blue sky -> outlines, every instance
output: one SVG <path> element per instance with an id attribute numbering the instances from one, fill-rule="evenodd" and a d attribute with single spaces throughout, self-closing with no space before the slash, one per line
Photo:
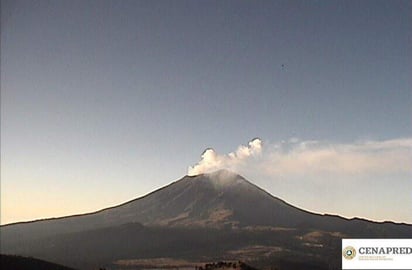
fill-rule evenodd
<path id="1" fill-rule="evenodd" d="M 369 218 L 412 222 L 411 180 L 412 172 L 405 164 L 411 160 L 412 103 L 411 90 L 411 1 L 61 1 L 1 1 L 1 8 L 1 223 L 87 212 L 117 204 L 142 195 L 181 177 L 198 162 L 203 151 L 211 146 L 222 158 L 258 136 L 262 140 L 264 148 L 260 156 L 242 160 L 242 166 L 225 163 L 226 167 L 238 170 L 273 194 L 308 210 Z M 353 153 L 368 166 L 352 171 L 352 167 L 338 165 L 316 155 L 326 149 L 332 149 L 338 164 L 350 162 Z M 314 141 L 315 161 L 304 158 L 312 157 L 300 147 Z M 387 170 L 374 170 L 386 158 Z M 408 205 L 400 212 L 393 212 L 393 206 Z M 360 191 L 351 190 L 340 183 L 349 183 Z M 336 167 L 333 171 L 312 170 L 317 168 Z M 274 170 L 281 163 L 289 169 Z M 383 151 L 370 150 L 371 143 Z M 297 161 L 286 165 L 283 158 Z M 348 208 L 347 201 L 360 207 Z M 288 149 L 278 152 L 279 144 Z M 312 163 L 310 169 L 301 163 Z"/>

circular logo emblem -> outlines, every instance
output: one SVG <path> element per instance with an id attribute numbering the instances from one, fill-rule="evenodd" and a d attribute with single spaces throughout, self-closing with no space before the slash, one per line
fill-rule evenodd
<path id="1" fill-rule="evenodd" d="M 356 255 L 356 251 L 354 247 L 350 246 L 348 246 L 344 248 L 342 254 L 344 258 L 349 260 L 353 259 Z"/>

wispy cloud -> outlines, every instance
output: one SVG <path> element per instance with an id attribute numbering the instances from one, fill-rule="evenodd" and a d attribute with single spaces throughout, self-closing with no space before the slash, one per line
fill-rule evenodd
<path id="1" fill-rule="evenodd" d="M 396 139 L 398 140 L 380 141 L 372 141 L 360 142 L 349 144 L 336 144 L 320 142 L 306 141 L 288 144 L 288 150 L 282 150 L 282 145 L 275 147 L 273 151 L 270 151 L 263 161 L 262 166 L 268 174 L 281 175 L 311 174 L 332 173 L 341 175 L 352 174 L 364 174 L 391 173 L 411 171 L 412 157 L 411 153 L 412 145 L 412 139 Z"/>

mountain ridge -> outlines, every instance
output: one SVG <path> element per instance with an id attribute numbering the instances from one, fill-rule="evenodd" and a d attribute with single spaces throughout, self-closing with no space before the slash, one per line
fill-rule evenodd
<path id="1" fill-rule="evenodd" d="M 282 265 L 282 261 L 288 261 L 293 264 L 300 260 L 307 266 L 306 262 L 324 265 L 320 269 L 328 269 L 326 265 L 334 265 L 333 269 L 337 269 L 340 262 L 341 250 L 341 238 L 403 238 L 412 236 L 412 225 L 384 222 L 378 223 L 357 218 L 349 219 L 338 216 L 313 213 L 296 207 L 278 198 L 239 175 L 231 172 L 218 171 L 213 173 L 194 176 L 186 176 L 148 194 L 113 207 L 103 209 L 92 213 L 21 223 L 10 224 L 0 227 L 1 243 L 1 253 L 31 256 L 59 263 L 80 269 L 95 269 L 97 265 L 110 264 L 120 259 L 146 259 L 168 257 L 191 260 L 237 259 L 237 255 L 244 259 L 259 258 L 264 266 Z M 322 259 L 313 257 L 314 254 L 322 253 Z M 266 254 L 271 254 L 269 259 Z"/>
<path id="2" fill-rule="evenodd" d="M 374 231 L 376 226 L 395 226 L 403 228 L 412 225 L 392 222 L 375 222 L 359 218 L 347 219 L 342 216 L 313 213 L 296 207 L 278 198 L 239 175 L 225 170 L 220 170 L 212 173 L 193 176 L 186 176 L 152 192 L 119 205 L 90 213 L 4 225 L 0 227 L 3 243 L 16 243 L 15 238 L 32 240 L 56 234 L 77 232 L 114 226 L 130 223 L 139 223 L 145 226 L 194 227 L 229 228 L 235 229 L 237 228 L 262 226 L 296 228 L 315 228 L 320 230 L 349 232 L 358 231 Z"/>
<path id="3" fill-rule="evenodd" d="M 212 180 L 214 175 L 219 175 L 223 174 L 228 175 L 232 177 L 236 177 L 247 183 L 263 193 L 277 200 L 282 203 L 291 207 L 297 210 L 313 215 L 338 218 L 349 221 L 354 220 L 370 222 L 377 224 L 389 224 L 408 225 L 412 225 L 408 223 L 404 222 L 397 222 L 389 220 L 382 221 L 378 221 L 365 218 L 361 217 L 356 217 L 348 218 L 335 214 L 321 213 L 313 212 L 310 210 L 303 209 L 275 196 L 270 193 L 262 188 L 249 181 L 242 176 L 230 171 L 226 170 L 220 170 L 210 173 L 206 173 L 195 175 L 187 175 L 166 185 L 152 191 L 144 195 L 127 201 L 119 204 L 94 211 L 85 213 L 56 217 L 38 219 L 27 221 L 14 222 L 6 224 L 0 225 L 0 228 L 6 228 L 11 226 L 29 224 L 40 222 L 56 221 L 68 219 L 73 218 L 85 217 L 103 213 L 103 212 L 108 211 L 134 203 L 144 199 L 164 190 L 182 181 L 195 180 L 193 179 L 199 178 L 206 177 Z"/>

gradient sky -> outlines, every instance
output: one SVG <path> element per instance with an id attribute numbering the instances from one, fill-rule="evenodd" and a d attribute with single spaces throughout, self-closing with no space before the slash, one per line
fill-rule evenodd
<path id="1" fill-rule="evenodd" d="M 268 148 L 264 153 L 265 171 L 252 160 L 243 171 L 249 179 L 282 199 L 311 211 L 374 219 L 412 222 L 412 170 L 404 166 L 411 159 L 412 116 L 411 75 L 412 1 L 79 1 L 35 1 L 1 0 L 1 224 L 94 211 L 133 199 L 182 177 L 197 162 L 205 149 L 211 147 L 223 156 L 258 136 Z M 300 147 L 315 140 L 314 155 L 325 154 L 324 149 L 333 149 L 335 161 L 346 165 L 356 153 L 355 162 L 367 163 L 360 172 L 347 165 L 330 170 L 314 170 L 302 165 L 312 161 L 313 155 Z M 314 164 L 320 168 L 333 167 L 328 158 L 317 158 Z M 272 160 L 289 160 L 292 155 L 296 163 L 283 163 L 281 173 Z M 276 147 L 286 144 L 289 150 L 279 152 Z M 371 151 L 370 144 L 385 150 Z M 372 171 L 383 163 L 384 170 Z M 394 166 L 400 159 L 402 166 Z"/>

